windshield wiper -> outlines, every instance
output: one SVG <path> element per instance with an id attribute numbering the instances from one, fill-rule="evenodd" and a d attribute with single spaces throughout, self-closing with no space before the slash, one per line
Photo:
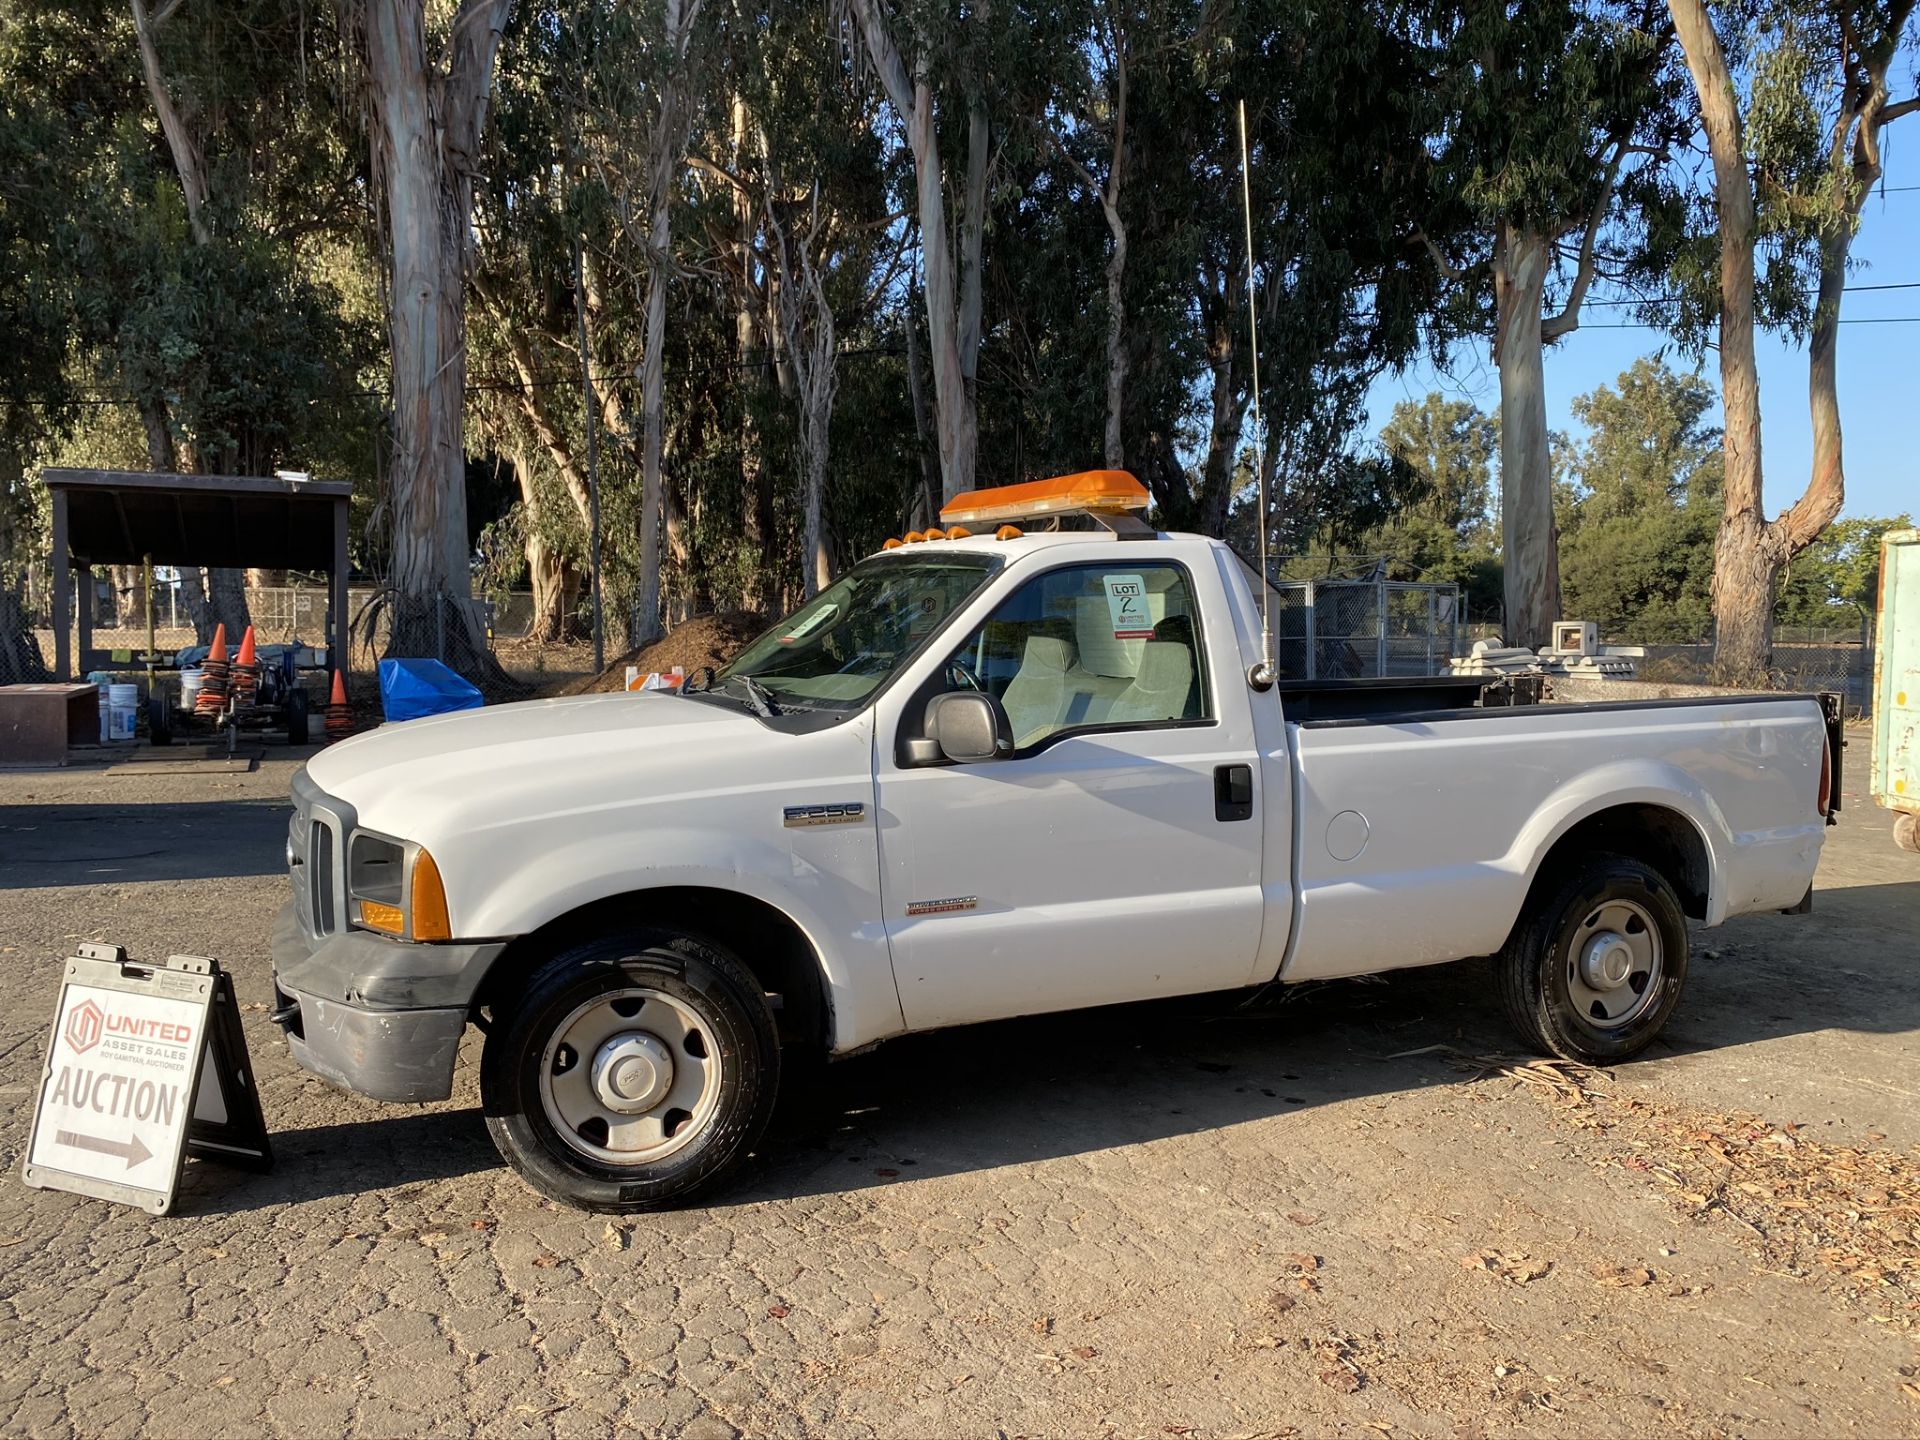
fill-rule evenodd
<path id="1" fill-rule="evenodd" d="M 742 673 L 728 676 L 719 683 L 723 685 L 735 681 L 740 683 L 752 708 L 760 718 L 772 718 L 780 712 L 768 691 L 750 675 Z"/>

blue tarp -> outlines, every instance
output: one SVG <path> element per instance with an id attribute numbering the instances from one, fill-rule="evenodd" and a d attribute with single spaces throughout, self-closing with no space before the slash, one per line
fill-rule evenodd
<path id="1" fill-rule="evenodd" d="M 403 721 L 484 706 L 483 696 L 474 686 L 438 661 L 430 659 L 382 659 L 378 667 L 383 710 L 387 721 Z"/>

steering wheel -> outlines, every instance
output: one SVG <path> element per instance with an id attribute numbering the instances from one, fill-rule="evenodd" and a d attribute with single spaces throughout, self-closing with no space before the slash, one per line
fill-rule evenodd
<path id="1" fill-rule="evenodd" d="M 947 670 L 950 683 L 957 684 L 958 688 L 984 692 L 986 688 L 979 677 L 965 660 L 956 655 L 948 661 Z"/>

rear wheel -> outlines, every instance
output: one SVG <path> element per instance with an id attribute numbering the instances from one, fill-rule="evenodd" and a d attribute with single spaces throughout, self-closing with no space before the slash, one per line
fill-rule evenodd
<path id="1" fill-rule="evenodd" d="M 671 1206 L 721 1182 L 744 1160 L 772 1113 L 781 1061 L 772 1013 L 758 981 L 735 956 L 707 941 L 670 932 L 637 930 L 570 946 L 536 971 L 519 1000 L 500 1006 L 482 1058 L 482 1094 L 490 1131 L 504 1158 L 538 1191 L 570 1205 L 595 1211 L 630 1212 Z"/>
<path id="2" fill-rule="evenodd" d="M 1496 959 L 1506 1010 L 1523 1040 L 1535 1048 L 1582 1063 L 1605 1064 L 1627 1059 L 1643 1050 L 1664 1027 L 1680 997 L 1687 971 L 1688 940 L 1683 909 L 1671 884 L 1653 868 L 1630 857 L 1601 853 L 1584 856 L 1558 878 L 1537 885 L 1529 909 Z"/>

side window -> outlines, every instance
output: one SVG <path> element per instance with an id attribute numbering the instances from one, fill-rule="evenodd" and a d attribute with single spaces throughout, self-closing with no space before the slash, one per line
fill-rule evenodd
<path id="1" fill-rule="evenodd" d="M 1163 563 L 1119 563 L 1058 569 L 1032 579 L 1004 601 L 952 656 L 950 684 L 977 685 L 997 697 L 1008 711 L 1017 748 L 1024 751 L 1057 734 L 1080 729 L 1211 720 L 1190 583 L 1183 568 Z"/>

